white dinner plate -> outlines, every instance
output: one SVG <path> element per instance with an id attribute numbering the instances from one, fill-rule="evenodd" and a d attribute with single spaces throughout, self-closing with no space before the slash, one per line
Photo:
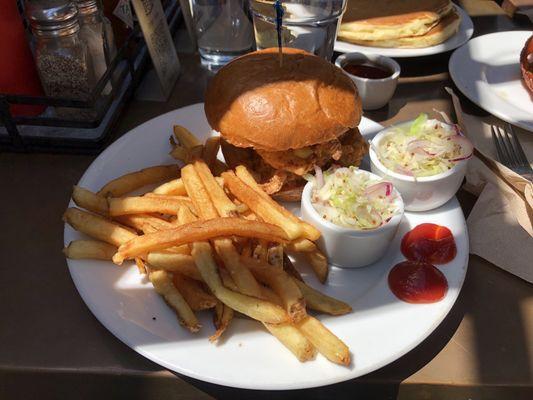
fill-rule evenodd
<path id="1" fill-rule="evenodd" d="M 533 131 L 533 98 L 522 83 L 519 59 L 521 51 L 526 41 L 533 33 L 532 31 L 509 31 L 489 34 L 477 37 L 453 53 L 449 62 L 449 71 L 454 82 L 461 92 L 472 101 L 488 112 L 504 120 L 527 130 Z"/>
<path id="2" fill-rule="evenodd" d="M 105 261 L 87 260 L 67 260 L 72 278 L 82 298 L 99 321 L 118 338 L 134 350 L 151 360 L 175 372 L 212 383 L 248 389 L 293 389 L 315 387 L 348 380 L 373 371 L 395 360 L 422 342 L 440 323 L 452 307 L 461 289 L 467 268 L 468 250 L 468 237 L 464 218 L 456 198 L 435 211 L 420 213 L 406 213 L 397 236 L 382 260 L 372 266 L 355 270 L 331 269 L 327 285 L 320 285 L 306 266 L 297 265 L 307 282 L 328 294 L 349 302 L 355 311 L 347 315 L 336 317 L 319 315 L 326 326 L 346 342 L 351 350 L 353 362 L 348 368 L 332 364 L 320 355 L 313 361 L 301 363 L 257 322 L 246 319 L 235 319 L 219 344 L 211 344 L 207 337 L 214 332 L 211 313 L 206 312 L 199 314 L 203 327 L 198 334 L 191 334 L 180 326 L 174 313 L 155 292 L 148 281 L 141 277 L 131 262 L 119 267 Z M 450 263 L 439 268 L 445 275 L 449 284 L 449 289 L 444 299 L 438 303 L 423 305 L 408 304 L 398 300 L 390 291 L 387 284 L 387 274 L 392 266 L 403 259 L 399 249 L 401 236 L 411 228 L 421 222 L 432 222 L 448 226 L 456 238 L 458 250 L 457 257 Z M 203 104 L 195 104 L 164 114 L 137 127 L 123 136 L 101 153 L 81 178 L 79 185 L 97 191 L 104 183 L 123 174 L 153 165 L 171 163 L 168 140 L 173 124 L 182 124 L 203 140 L 212 134 L 203 112 Z M 366 138 L 371 138 L 382 126 L 364 117 L 359 127 Z M 84 236 L 65 225 L 64 238 L 65 244 Z"/>
<path id="3" fill-rule="evenodd" d="M 474 30 L 472 21 L 467 12 L 455 5 L 457 11 L 461 18 L 460 25 L 458 31 L 444 42 L 433 46 L 422 48 L 385 48 L 359 45 L 339 40 L 335 42 L 334 50 L 343 53 L 355 52 L 377 54 L 390 57 L 399 58 L 427 56 L 446 52 L 457 48 L 467 42 L 473 34 Z"/>

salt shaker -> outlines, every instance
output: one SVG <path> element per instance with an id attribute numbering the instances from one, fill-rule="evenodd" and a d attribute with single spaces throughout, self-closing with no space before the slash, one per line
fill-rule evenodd
<path id="1" fill-rule="evenodd" d="M 93 62 L 95 76 L 97 81 L 103 76 L 116 54 L 116 48 L 113 37 L 113 31 L 110 21 L 105 17 L 96 0 L 76 0 L 76 5 L 78 9 L 80 28 L 80 37 L 83 42 L 86 43 Z M 109 94 L 111 91 L 111 85 L 107 84 L 102 94 Z"/>
<path id="2" fill-rule="evenodd" d="M 25 9 L 26 15 L 30 23 L 33 39 L 33 48 L 35 61 L 44 91 L 48 96 L 80 100 L 88 100 L 96 83 L 92 61 L 86 45 L 80 38 L 80 26 L 78 20 L 78 12 L 74 4 L 66 0 L 43 0 L 35 1 L 27 0 Z M 57 107 L 55 111 L 59 117 L 83 119 L 90 119 L 95 113 L 89 109 L 84 112 L 74 108 Z"/>

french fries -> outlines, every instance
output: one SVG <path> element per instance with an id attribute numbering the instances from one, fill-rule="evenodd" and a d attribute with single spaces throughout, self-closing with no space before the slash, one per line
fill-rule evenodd
<path id="1" fill-rule="evenodd" d="M 187 149 L 191 149 L 202 145 L 200 141 L 186 128 L 182 126 L 178 125 L 173 125 L 173 133 L 175 138 L 179 144 Z"/>
<path id="2" fill-rule="evenodd" d="M 108 215 L 109 211 L 108 203 L 106 199 L 84 188 L 78 186 L 74 186 L 73 189 L 72 198 L 76 205 L 89 211 L 102 215 Z"/>
<path id="3" fill-rule="evenodd" d="M 324 294 L 314 289 L 303 282 L 295 278 L 293 278 L 294 283 L 298 286 L 305 300 L 308 307 L 316 311 L 332 315 L 343 315 L 351 312 L 352 310 L 351 305 Z"/>
<path id="4" fill-rule="evenodd" d="M 156 270 L 149 273 L 149 279 L 156 290 L 164 299 L 176 312 L 180 323 L 192 332 L 198 332 L 201 326 L 194 313 L 183 297 L 173 284 L 171 277 L 166 271 Z"/>
<path id="5" fill-rule="evenodd" d="M 63 249 L 63 252 L 67 258 L 74 259 L 89 259 L 108 260 L 112 260 L 113 255 L 117 252 L 117 247 L 107 243 L 94 240 L 75 240 L 70 242 L 68 246 Z"/>
<path id="6" fill-rule="evenodd" d="M 318 320 L 310 316 L 308 316 L 295 325 L 303 334 L 316 348 L 319 352 L 329 360 L 337 364 L 348 366 L 351 361 L 349 349 L 342 341 L 329 330 Z"/>
<path id="7" fill-rule="evenodd" d="M 214 137 L 211 137 L 206 140 L 202 154 L 202 158 L 210 169 L 213 169 L 217 160 L 217 155 L 219 151 L 220 147 L 220 139 L 219 135 Z"/>
<path id="8" fill-rule="evenodd" d="M 209 309 L 215 307 L 217 303 L 217 299 L 213 296 L 205 291 L 199 282 L 196 280 L 191 279 L 177 273 L 173 273 L 173 281 L 174 285 L 182 295 L 190 307 L 194 311 L 199 311 Z"/>
<path id="9" fill-rule="evenodd" d="M 234 314 L 233 309 L 227 306 L 221 302 L 217 302 L 215 309 L 214 321 L 213 319 L 216 332 L 208 338 L 212 342 L 216 342 L 225 331 L 229 325 L 232 319 Z"/>
<path id="10" fill-rule="evenodd" d="M 143 196 L 142 197 L 136 196 L 134 197 L 112 198 L 108 198 L 109 206 L 109 215 L 115 216 L 144 213 L 153 213 L 172 214 L 176 215 L 180 207 L 186 206 L 190 206 L 190 201 L 175 197 Z"/>
<path id="11" fill-rule="evenodd" d="M 311 342 L 293 325 L 289 323 L 277 324 L 278 325 L 264 323 L 264 325 L 270 333 L 276 337 L 279 341 L 297 357 L 300 362 L 308 361 L 314 359 L 317 351 Z"/>
<path id="12" fill-rule="evenodd" d="M 257 320 L 302 362 L 312 360 L 318 351 L 331 361 L 343 365 L 350 365 L 350 355 L 348 347 L 317 320 L 307 314 L 307 308 L 331 315 L 341 315 L 352 311 L 348 304 L 319 292 L 306 284 L 284 251 L 296 252 L 307 259 L 322 282 L 327 278 L 327 261 L 314 242 L 320 235 L 318 230 L 295 216 L 276 202 L 264 191 L 245 167 L 239 165 L 234 172 L 216 158 L 220 145 L 220 138 L 214 136 L 202 144 L 185 127 L 175 126 L 171 141 L 172 156 L 187 163 L 180 171 L 176 165 L 156 166 L 122 176 L 104 185 L 97 194 L 76 185 L 73 190 L 73 201 L 82 209 L 68 208 L 63 219 L 75 229 L 96 240 L 74 240 L 64 250 L 66 257 L 111 260 L 118 265 L 128 259 L 134 260 L 140 273 L 146 275 L 156 290 L 176 313 L 181 324 L 192 333 L 202 328 L 194 312 L 212 309 L 215 332 L 208 339 L 215 343 L 227 329 L 236 312 Z M 152 191 L 136 196 L 124 196 L 144 186 L 164 181 Z"/>
<path id="13" fill-rule="evenodd" d="M 194 169 L 203 184 L 208 195 L 214 207 L 220 216 L 225 217 L 232 217 L 238 215 L 236 206 L 226 195 L 222 187 L 217 182 L 205 162 L 198 160 L 194 162 Z"/>
<path id="14" fill-rule="evenodd" d="M 329 270 L 327 259 L 323 253 L 317 248 L 312 252 L 308 252 L 302 253 L 311 266 L 315 274 L 321 283 L 325 283 L 326 282 Z"/>
<path id="15" fill-rule="evenodd" d="M 268 286 L 280 297 L 287 312 L 292 322 L 297 322 L 306 317 L 305 300 L 299 288 L 289 276 L 283 270 L 263 264 L 260 260 L 249 258 L 244 260 L 245 264 L 250 268 L 257 279 Z"/>
<path id="16" fill-rule="evenodd" d="M 193 165 L 193 170 L 188 167 L 184 168 L 183 178 L 190 197 L 198 210 L 200 215 L 205 219 L 215 218 L 219 216 L 225 217 L 236 216 L 237 214 L 235 205 L 226 195 L 222 187 L 218 184 L 205 163 L 201 161 L 196 161 Z M 237 252 L 230 239 L 217 239 L 213 241 L 215 249 L 235 283 L 241 293 L 260 298 L 262 295 L 260 286 L 247 268 L 241 265 L 238 252 Z"/>
<path id="17" fill-rule="evenodd" d="M 178 178 L 165 183 L 161 185 L 154 189 L 152 193 L 158 194 L 171 195 L 187 195 L 182 179 Z"/>
<path id="18" fill-rule="evenodd" d="M 296 223 L 300 224 L 304 232 L 304 237 L 310 240 L 317 240 L 321 235 L 319 230 L 306 222 L 301 220 L 289 211 L 280 205 L 269 196 L 257 183 L 250 172 L 247 170 L 245 166 L 241 165 L 242 166 L 237 166 L 235 172 L 238 177 L 253 190 L 266 200 L 273 208 L 275 208 L 287 218 Z"/>
<path id="19" fill-rule="evenodd" d="M 124 175 L 109 182 L 96 193 L 100 196 L 107 197 L 119 197 L 150 184 L 157 183 L 169 179 L 179 177 L 179 167 L 176 165 L 163 165 L 151 167 Z"/>
<path id="20" fill-rule="evenodd" d="M 63 214 L 63 220 L 73 227 L 74 229 L 94 238 L 108 243 L 117 246 L 124 244 L 137 237 L 137 235 L 124 227 L 100 216 L 86 212 L 76 208 L 70 208 Z"/>
<path id="21" fill-rule="evenodd" d="M 288 238 L 292 240 L 300 237 L 302 233 L 301 225 L 286 217 L 275 207 L 274 207 L 260 195 L 243 182 L 231 171 L 223 172 L 224 183 L 229 189 L 232 194 L 244 203 L 260 217 L 265 221 L 278 226 L 284 230 L 288 237 Z"/>
<path id="22" fill-rule="evenodd" d="M 199 281 L 203 280 L 191 255 L 159 252 L 152 252 L 147 255 L 146 260 L 151 267 L 164 270 L 171 272 L 177 272 L 195 280 Z"/>
<path id="23" fill-rule="evenodd" d="M 217 266 L 213 258 L 210 245 L 205 242 L 198 242 L 193 245 L 192 255 L 203 278 L 215 296 L 222 302 L 236 311 L 262 322 L 277 324 L 288 321 L 288 316 L 284 310 L 278 306 L 269 302 L 241 294 L 228 289 L 223 285 L 220 277 L 217 271 Z"/>

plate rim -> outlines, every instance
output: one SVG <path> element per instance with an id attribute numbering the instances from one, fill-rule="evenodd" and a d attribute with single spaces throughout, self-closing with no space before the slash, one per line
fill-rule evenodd
<path id="1" fill-rule="evenodd" d="M 456 87 L 471 101 L 485 111 L 507 122 L 515 125 L 528 131 L 533 131 L 533 120 L 530 122 L 525 122 L 519 119 L 517 120 L 505 112 L 501 111 L 497 105 L 488 105 L 487 100 L 484 96 L 476 95 L 465 86 L 460 76 L 460 70 L 464 65 L 460 56 L 464 54 L 469 47 L 480 41 L 489 40 L 489 37 L 510 35 L 514 34 L 519 35 L 523 34 L 531 36 L 533 31 L 521 30 L 511 30 L 509 31 L 495 32 L 482 35 L 472 39 L 454 51 L 451 56 L 448 65 L 449 74 Z M 490 92 L 490 102 L 496 100 L 499 104 L 503 104 L 515 110 L 522 115 L 530 115 L 530 114 L 506 101 Z"/>
<path id="2" fill-rule="evenodd" d="M 383 48 L 371 46 L 364 46 L 351 43 L 336 39 L 334 46 L 335 51 L 343 54 L 354 52 L 377 54 L 394 58 L 413 58 L 424 57 L 444 53 L 455 50 L 467 43 L 473 36 L 475 29 L 472 19 L 464 9 L 456 4 L 453 4 L 462 19 L 458 31 L 452 36 L 442 43 L 436 45 L 423 48 Z M 466 39 L 448 48 L 445 47 L 439 50 L 432 48 L 439 46 L 445 45 L 445 43 L 459 33 L 462 29 L 466 34 Z M 345 50 L 345 46 L 357 46 L 357 48 Z"/>
<path id="3" fill-rule="evenodd" d="M 447 316 L 454 305 L 463 287 L 468 269 L 469 248 L 468 233 L 464 216 L 456 198 L 454 196 L 450 201 L 456 203 L 462 217 L 462 225 L 465 235 L 465 257 L 460 264 L 464 271 L 456 289 L 453 293 L 448 305 L 427 331 L 416 340 L 407 346 L 365 369 L 358 370 L 349 377 L 345 376 L 326 378 L 318 382 L 314 381 L 300 382 L 288 385 L 266 384 L 261 383 L 251 384 L 244 382 L 240 384 L 229 383 L 219 378 L 199 374 L 194 371 L 183 368 L 167 362 L 145 348 L 134 345 L 119 329 L 115 329 L 111 323 L 97 312 L 97 306 L 91 302 L 88 288 L 81 283 L 80 278 L 75 272 L 76 266 L 71 264 L 71 260 L 66 259 L 70 275 L 79 294 L 85 304 L 99 323 L 103 325 L 114 336 L 131 349 L 151 361 L 167 369 L 173 373 L 180 374 L 202 381 L 224 386 L 242 389 L 259 390 L 292 390 L 307 389 L 340 383 L 363 376 L 380 369 L 400 358 L 418 346 L 431 335 Z M 78 184 L 83 181 L 88 174 L 92 173 L 92 169 L 98 166 L 97 160 L 106 153 L 112 153 L 126 141 L 131 131 L 136 130 L 142 130 L 143 126 L 159 118 L 163 118 L 180 110 L 197 108 L 201 106 L 203 111 L 203 103 L 196 103 L 175 109 L 146 121 L 138 125 L 127 132 L 110 145 L 94 159 L 80 178 Z M 68 225 L 64 223 L 63 240 L 66 246 Z M 362 117 L 372 124 L 382 125 L 368 118 Z M 73 205 L 72 199 L 70 199 L 69 207 Z"/>

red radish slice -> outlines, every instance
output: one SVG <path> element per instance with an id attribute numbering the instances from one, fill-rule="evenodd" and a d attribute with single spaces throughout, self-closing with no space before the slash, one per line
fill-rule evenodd
<path id="1" fill-rule="evenodd" d="M 365 190 L 365 194 L 369 199 L 373 199 L 381 197 L 386 197 L 391 196 L 392 192 L 392 184 L 389 182 L 381 182 L 368 186 Z"/>

